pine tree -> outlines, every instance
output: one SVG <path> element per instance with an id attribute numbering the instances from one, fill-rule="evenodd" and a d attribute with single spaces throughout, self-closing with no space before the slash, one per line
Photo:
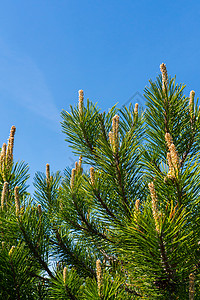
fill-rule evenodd
<path id="1" fill-rule="evenodd" d="M 161 75 L 144 90 L 146 100 L 146 109 L 138 108 L 138 103 L 117 110 L 116 105 L 106 113 L 101 112 L 97 105 L 89 101 L 85 105 L 83 91 L 79 90 L 79 103 L 69 111 L 62 110 L 62 129 L 73 152 L 78 158 L 73 169 L 66 168 L 64 174 L 51 172 L 49 164 L 46 165 L 46 173 L 37 172 L 34 181 L 35 192 L 32 197 L 27 191 L 28 167 L 24 162 L 13 163 L 13 153 L 15 126 L 11 128 L 8 144 L 3 143 L 0 159 L 0 186 L 1 198 L 0 221 L 0 299 L 100 299 L 188 299 L 192 300 L 200 298 L 200 257 L 200 220 L 199 216 L 200 204 L 200 170 L 199 161 L 200 139 L 200 112 L 194 90 L 187 98 L 184 94 L 185 86 L 176 84 L 176 79 L 168 76 L 165 64 L 161 64 Z"/>

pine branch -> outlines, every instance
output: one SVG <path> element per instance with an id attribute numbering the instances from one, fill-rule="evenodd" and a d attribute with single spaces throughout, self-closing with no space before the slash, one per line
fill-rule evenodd
<path id="1" fill-rule="evenodd" d="M 15 288 L 17 296 L 17 300 L 20 300 L 20 295 L 19 286 L 16 279 L 16 275 L 14 267 L 12 261 L 12 257 L 10 263 L 13 277 L 14 283 Z"/>
<path id="2" fill-rule="evenodd" d="M 32 272 L 29 272 L 29 275 L 36 278 L 41 279 L 39 280 L 50 282 L 50 279 L 48 278 L 46 278 Z"/>
<path id="3" fill-rule="evenodd" d="M 166 274 L 167 272 L 168 281 L 171 282 L 169 281 L 173 280 L 173 272 L 169 264 L 163 241 L 162 234 L 160 234 L 159 237 L 159 243 L 161 255 L 162 261 L 165 268 L 164 267 Z"/>
<path id="4" fill-rule="evenodd" d="M 100 125 L 100 127 L 102 132 L 103 138 L 106 142 L 107 140 L 107 144 L 109 144 L 107 138 L 106 130 L 105 127 L 103 119 L 103 115 L 101 112 L 99 115 Z"/>
<path id="5" fill-rule="evenodd" d="M 187 144 L 187 148 L 185 152 L 183 154 L 182 158 L 180 162 L 180 167 L 183 167 L 183 165 L 190 151 L 194 141 L 194 136 L 196 135 L 193 134 L 191 139 L 189 143 Z"/>
<path id="6" fill-rule="evenodd" d="M 87 131 L 86 133 L 82 120 L 80 123 L 80 127 L 82 131 L 83 135 L 83 136 L 90 151 L 93 156 L 94 154 L 94 150 L 93 146 L 90 142 L 87 135 Z"/>
<path id="7" fill-rule="evenodd" d="M 114 262 L 118 262 L 120 261 L 116 258 L 107 254 L 103 249 L 100 249 L 100 251 L 102 254 L 106 259 L 106 260 Z"/>
<path id="8" fill-rule="evenodd" d="M 29 239 L 24 227 L 23 226 L 23 225 L 19 218 L 18 217 L 18 221 L 19 227 L 23 235 L 25 241 L 32 253 L 37 260 L 43 268 L 48 274 L 52 279 L 56 279 L 55 277 L 48 267 L 47 263 L 43 260 L 33 244 L 32 243 L 30 239 Z"/>
<path id="9" fill-rule="evenodd" d="M 175 182 L 177 190 L 177 193 L 179 206 L 180 208 L 182 204 L 182 189 L 180 189 L 179 184 L 177 181 L 177 180 L 175 177 Z"/>
<path id="10" fill-rule="evenodd" d="M 94 189 L 94 193 L 96 197 L 102 206 L 106 211 L 109 216 L 111 216 L 112 219 L 116 221 L 118 221 L 116 217 L 110 210 L 106 204 L 101 197 L 99 192 Z"/>
<path id="11" fill-rule="evenodd" d="M 130 289 L 127 285 L 128 284 L 124 284 L 125 288 L 126 289 L 124 290 L 130 294 L 140 297 L 142 297 L 142 295 L 137 293 L 135 290 Z"/>
<path id="12" fill-rule="evenodd" d="M 75 261 L 75 264 L 80 265 L 81 263 L 81 268 L 82 266 L 83 270 L 86 270 L 90 275 L 91 273 L 91 277 L 96 277 L 96 272 L 87 265 L 81 260 L 72 252 L 65 246 L 65 244 L 62 239 L 57 229 L 54 229 L 55 233 L 56 233 L 56 237 L 58 241 L 59 246 L 63 249 L 62 250 L 70 256 L 71 256 L 74 261 Z"/>
<path id="13" fill-rule="evenodd" d="M 73 203 L 76 209 L 79 216 L 80 216 L 81 220 L 86 226 L 87 228 L 82 227 L 86 230 L 86 231 L 91 233 L 96 236 L 96 235 L 102 238 L 107 241 L 111 241 L 110 242 L 112 241 L 106 236 L 102 233 L 100 232 L 89 223 L 85 217 L 83 213 L 79 208 L 79 207 L 76 202 L 75 195 L 72 196 L 73 202 Z"/>
<path id="14" fill-rule="evenodd" d="M 78 300 L 78 298 L 74 296 L 71 292 L 70 287 L 69 289 L 68 285 L 65 285 L 65 288 L 67 293 L 71 300 Z"/>
<path id="15" fill-rule="evenodd" d="M 115 157 L 115 161 L 116 167 L 117 177 L 119 185 L 121 192 L 121 194 L 125 210 L 127 213 L 129 219 L 131 218 L 131 214 L 129 210 L 129 205 L 128 201 L 126 197 L 125 191 L 122 181 L 122 176 L 119 165 L 119 160 L 118 153 L 116 153 Z"/>

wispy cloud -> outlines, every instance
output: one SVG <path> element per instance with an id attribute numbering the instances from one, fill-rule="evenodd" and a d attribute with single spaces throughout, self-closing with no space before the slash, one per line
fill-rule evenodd
<path id="1" fill-rule="evenodd" d="M 43 72 L 40 70 L 36 64 L 30 57 L 22 55 L 16 52 L 11 50 L 4 42 L 0 40 L 0 92 L 5 93 L 9 96 L 12 101 L 16 101 L 18 104 L 23 106 L 40 116 L 47 119 L 52 122 L 58 122 L 59 118 L 59 112 L 54 102 L 54 100 L 46 82 Z"/>

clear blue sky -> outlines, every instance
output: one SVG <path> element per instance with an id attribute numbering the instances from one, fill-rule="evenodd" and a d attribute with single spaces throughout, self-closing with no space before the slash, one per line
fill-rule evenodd
<path id="1" fill-rule="evenodd" d="M 199 74 L 200 70 L 200 1 L 195 1 L 121 0 L 39 0 L 7 0 L 0 3 L 0 94 L 1 112 L 0 125 L 1 131 L 0 140 L 1 144 L 7 140 L 11 125 L 17 126 L 15 145 L 15 160 L 24 160 L 29 163 L 32 178 L 36 170 L 45 171 L 45 163 L 50 163 L 52 170 L 61 170 L 72 164 L 73 155 L 64 140 L 65 136 L 61 133 L 60 118 L 60 110 L 69 110 L 69 105 L 77 102 L 79 88 L 85 91 L 85 97 L 98 103 L 105 111 L 118 101 L 120 107 L 138 90 L 141 94 L 150 77 L 154 79 L 158 74 L 160 63 L 165 62 L 171 75 L 177 75 L 177 81 L 187 84 L 187 94 L 193 88 L 198 96 L 200 92 Z"/>

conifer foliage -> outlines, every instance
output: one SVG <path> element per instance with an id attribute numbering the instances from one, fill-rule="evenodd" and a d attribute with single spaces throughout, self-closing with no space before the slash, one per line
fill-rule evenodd
<path id="1" fill-rule="evenodd" d="M 69 111 L 62 110 L 62 129 L 73 152 L 78 158 L 73 169 L 66 168 L 64 174 L 51 172 L 49 164 L 46 165 L 46 173 L 37 172 L 34 179 L 35 192 L 32 197 L 27 191 L 28 167 L 24 162 L 13 163 L 13 153 L 15 126 L 12 127 L 7 145 L 3 144 L 0 157 L 0 188 L 1 198 L 0 221 L 0 299 L 45 299 L 99 300 L 126 299 L 200 299 L 200 167 L 199 162 L 200 140 L 200 112 L 194 90 L 188 97 L 184 95 L 184 85 L 176 83 L 174 78 L 168 76 L 165 64 L 160 64 L 161 75 L 144 90 L 146 100 L 146 109 L 138 108 L 138 103 L 118 110 L 115 105 L 106 114 L 90 101 L 84 102 L 83 90 L 79 90 L 79 103 Z"/>

